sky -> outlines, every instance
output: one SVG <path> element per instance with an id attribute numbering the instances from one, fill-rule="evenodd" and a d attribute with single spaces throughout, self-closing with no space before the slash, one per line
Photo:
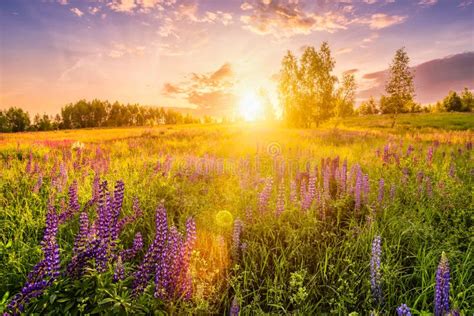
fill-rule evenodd
<path id="1" fill-rule="evenodd" d="M 273 102 L 277 103 L 276 85 L 281 59 L 288 49 L 299 56 L 307 45 L 319 47 L 322 41 L 328 41 L 336 61 L 335 74 L 339 76 L 346 71 L 354 72 L 358 85 L 358 101 L 383 92 L 384 72 L 397 49 L 404 46 L 416 71 L 417 98 L 420 103 L 434 102 L 451 89 L 474 88 L 474 5 L 472 0 L 244 0 L 0 0 L 0 109 L 16 105 L 33 113 L 57 114 L 65 104 L 83 99 L 98 99 L 155 106 L 196 108 L 199 113 L 214 115 L 229 115 L 244 96 L 264 88 Z"/>

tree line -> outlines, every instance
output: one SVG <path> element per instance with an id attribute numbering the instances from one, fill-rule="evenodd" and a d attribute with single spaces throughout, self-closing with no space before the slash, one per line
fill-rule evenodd
<path id="1" fill-rule="evenodd" d="M 474 111 L 474 97 L 472 92 L 467 88 L 466 88 L 459 94 L 454 91 L 450 91 L 446 97 L 434 104 L 431 104 L 423 107 L 416 103 L 410 103 L 404 110 L 404 112 L 416 113 L 423 112 L 428 113 L 451 112 L 470 112 Z M 378 102 L 372 97 L 362 103 L 358 109 L 358 114 L 362 115 L 383 114 L 390 113 L 389 109 L 386 104 L 386 99 L 383 95 Z"/>
<path id="2" fill-rule="evenodd" d="M 195 118 L 188 114 L 184 115 L 176 110 L 144 106 L 137 104 L 122 104 L 118 102 L 112 103 L 95 99 L 91 101 L 81 100 L 75 103 L 68 104 L 61 109 L 60 113 L 53 116 L 36 114 L 31 121 L 29 113 L 19 108 L 13 107 L 4 110 L 0 110 L 0 132 L 44 131 L 51 130 L 102 127 L 145 126 L 151 126 L 161 124 L 186 124 L 199 123 L 199 119 Z"/>
<path id="3" fill-rule="evenodd" d="M 385 114 L 392 115 L 394 125 L 398 114 L 402 113 L 454 111 L 474 111 L 474 101 L 472 93 L 466 88 L 460 96 L 452 90 L 444 100 L 436 104 L 423 107 L 415 101 L 414 74 L 409 65 L 410 59 L 404 47 L 397 50 L 388 70 L 388 79 L 385 85 L 385 94 L 381 96 L 378 102 L 372 97 L 360 105 L 358 109 L 354 108 L 357 85 L 353 74 L 345 72 L 340 80 L 332 73 L 336 64 L 327 42 L 323 42 L 318 51 L 313 47 L 306 47 L 299 61 L 290 50 L 282 59 L 278 87 L 279 98 L 283 111 L 283 118 L 288 125 L 298 127 L 309 127 L 313 124 L 317 126 L 322 122 L 331 118 L 343 118 L 350 115 Z"/>

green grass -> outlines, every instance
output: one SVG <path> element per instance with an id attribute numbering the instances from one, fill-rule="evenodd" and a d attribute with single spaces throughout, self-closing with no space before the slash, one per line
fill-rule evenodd
<path id="1" fill-rule="evenodd" d="M 342 125 L 349 128 L 354 128 L 375 129 L 389 131 L 400 132 L 400 133 L 413 131 L 428 132 L 435 130 L 443 130 L 464 131 L 474 129 L 474 113 L 431 113 L 427 114 L 423 113 L 415 114 L 402 114 L 397 117 L 395 126 L 392 129 L 393 118 L 389 115 L 373 115 L 348 118 L 343 121 Z"/>
<path id="2" fill-rule="evenodd" d="M 235 297 L 242 315 L 268 314 L 327 315 L 369 314 L 394 315 L 396 306 L 406 302 L 414 315 L 428 315 L 433 309 L 436 270 L 442 251 L 447 253 L 451 269 L 450 307 L 460 309 L 462 316 L 474 313 L 473 206 L 472 149 L 468 149 L 473 136 L 471 114 L 401 115 L 394 130 L 389 128 L 390 120 L 383 116 L 349 119 L 335 129 L 332 121 L 321 129 L 301 130 L 255 124 L 89 130 L 2 135 L 0 142 L 0 281 L 0 312 L 21 288 L 30 270 L 42 258 L 41 243 L 49 199 L 61 212 L 68 201 L 67 187 L 77 180 L 79 200 L 82 207 L 90 200 L 95 170 L 100 169 L 101 178 L 112 184 L 121 178 L 125 183 L 123 215 L 132 214 L 132 199 L 137 198 L 145 215 L 126 227 L 117 243 L 119 248 L 129 247 L 136 232 L 141 232 L 147 247 L 155 235 L 154 212 L 162 200 L 168 212 L 168 221 L 182 231 L 189 216 L 194 216 L 197 223 L 197 243 L 191 258 L 190 271 L 193 277 L 193 294 L 190 300 L 161 300 L 153 297 L 153 281 L 142 296 L 133 297 L 130 288 L 134 274 L 145 253 L 125 264 L 126 280 L 113 283 L 114 262 L 101 274 L 91 267 L 82 278 L 75 280 L 62 274 L 41 297 L 33 299 L 27 307 L 27 314 L 176 314 L 227 314 Z M 318 167 L 317 192 L 326 193 L 321 170 L 321 160 L 330 157 L 348 161 L 348 176 L 353 165 L 359 165 L 369 179 L 370 191 L 360 210 L 355 210 L 354 193 L 341 193 L 334 178 L 329 183 L 329 197 L 324 202 L 316 200 L 308 211 L 302 211 L 300 201 L 291 201 L 291 183 L 299 172 Z M 382 278 L 383 302 L 379 305 L 372 299 L 370 283 L 371 242 L 376 234 L 382 237 Z M 63 274 L 71 258 L 73 243 L 78 230 L 78 214 L 59 227 L 58 237 Z M 273 177 L 274 183 L 266 211 L 259 210 L 259 200 L 266 177 Z M 244 227 L 240 240 L 246 246 L 236 253 L 233 238 L 233 221 L 237 218 L 243 219 Z M 68 174 L 66 186 L 59 191 L 51 181 L 63 162 Z M 285 208 L 280 217 L 275 215 L 280 179 L 284 182 Z M 167 156 L 174 158 L 168 175 L 156 171 L 157 161 L 164 162 Z M 378 203 L 380 177 L 385 180 L 383 204 Z M 195 164 L 203 161 L 216 168 L 208 174 Z M 81 156 L 70 144 L 75 141 L 85 142 Z M 30 151 L 33 158 L 31 166 L 38 172 L 26 172 Z M 33 191 L 41 173 L 44 183 L 38 192 Z M 97 216 L 94 206 L 88 210 L 91 220 Z M 281 178 L 280 167 L 283 159 L 287 169 Z M 387 160 L 382 159 L 385 146 L 389 144 Z M 217 170 L 218 161 L 224 161 L 222 174 Z M 414 146 L 411 155 L 406 154 L 409 146 Z M 429 149 L 433 149 L 433 159 L 429 160 Z"/>

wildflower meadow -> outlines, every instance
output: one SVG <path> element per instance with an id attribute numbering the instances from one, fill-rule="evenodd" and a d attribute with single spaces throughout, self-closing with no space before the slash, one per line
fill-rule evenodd
<path id="1" fill-rule="evenodd" d="M 289 129 L 278 126 L 251 124 L 167 126 L 148 128 L 118 128 L 12 134 L 0 136 L 0 310 L 5 315 L 307 315 L 472 315 L 474 311 L 473 192 L 472 131 L 438 127 L 387 129 L 369 126 L 365 117 L 358 126 L 324 126 L 317 129 Z M 463 118 L 472 123 L 472 114 Z"/>

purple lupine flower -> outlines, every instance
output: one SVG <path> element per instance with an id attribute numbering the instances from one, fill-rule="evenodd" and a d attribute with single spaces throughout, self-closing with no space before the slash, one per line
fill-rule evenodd
<path id="1" fill-rule="evenodd" d="M 368 174 L 364 174 L 366 175 L 363 175 L 363 183 L 362 187 L 363 191 L 363 202 L 364 204 L 368 204 L 369 195 L 370 187 L 369 177 Z"/>
<path id="2" fill-rule="evenodd" d="M 285 190 L 283 180 L 280 184 L 278 194 L 276 205 L 276 216 L 279 217 L 284 210 L 285 206 Z"/>
<path id="3" fill-rule="evenodd" d="M 432 197 L 433 193 L 432 182 L 430 177 L 426 177 L 425 179 L 426 185 L 426 191 L 429 197 Z"/>
<path id="4" fill-rule="evenodd" d="M 80 277 L 83 273 L 86 265 L 90 259 L 95 259 L 99 271 L 104 271 L 107 260 L 107 251 L 106 244 L 103 239 L 101 239 L 99 234 L 100 226 L 100 217 L 94 223 L 90 223 L 86 212 L 82 212 L 80 215 L 80 225 L 78 234 L 76 237 L 73 252 L 73 257 L 67 267 L 67 274 L 73 277 Z"/>
<path id="5" fill-rule="evenodd" d="M 449 312 L 449 302 L 450 280 L 450 272 L 449 263 L 446 255 L 443 251 L 436 274 L 435 298 L 434 303 L 434 312 L 435 316 L 443 316 Z"/>
<path id="6" fill-rule="evenodd" d="M 455 172 L 456 174 L 455 170 L 456 172 L 455 166 L 452 162 L 450 165 L 449 172 L 450 177 L 453 178 L 455 177 Z"/>
<path id="7" fill-rule="evenodd" d="M 240 313 L 240 307 L 236 296 L 235 295 L 232 301 L 230 309 L 229 316 L 238 316 Z"/>
<path id="8" fill-rule="evenodd" d="M 354 192 L 355 205 L 355 209 L 356 211 L 360 211 L 361 207 L 361 196 L 363 181 L 363 176 L 361 171 L 360 168 L 357 169 Z"/>
<path id="9" fill-rule="evenodd" d="M 121 256 L 118 256 L 115 267 L 114 272 L 113 278 L 113 282 L 117 282 L 124 279 L 125 274 L 124 269 L 124 268 Z"/>
<path id="10" fill-rule="evenodd" d="M 411 154 L 414 150 L 414 147 L 410 144 L 407 149 L 406 155 L 407 157 L 411 155 Z"/>
<path id="11" fill-rule="evenodd" d="M 232 256 L 235 262 L 238 261 L 239 257 L 239 252 L 241 243 L 240 241 L 241 235 L 243 228 L 243 222 L 238 218 L 234 221 L 234 225 L 232 239 Z"/>
<path id="12" fill-rule="evenodd" d="M 32 171 L 32 153 L 30 150 L 27 163 L 25 167 L 25 173 L 30 174 Z"/>
<path id="13" fill-rule="evenodd" d="M 259 209 L 262 213 L 268 209 L 268 205 L 271 195 L 273 187 L 273 179 L 270 177 L 266 179 L 264 188 L 263 189 L 259 196 Z"/>
<path id="14" fill-rule="evenodd" d="M 401 304 L 396 310 L 397 312 L 397 316 L 411 316 L 410 308 L 405 304 Z"/>
<path id="15" fill-rule="evenodd" d="M 140 232 L 137 232 L 133 241 L 133 244 L 131 248 L 124 250 L 120 253 L 121 258 L 122 256 L 123 261 L 128 261 L 134 258 L 143 248 L 143 240 L 142 236 Z"/>
<path id="16" fill-rule="evenodd" d="M 347 189 L 347 159 L 344 159 L 341 170 L 340 171 L 340 183 L 341 193 L 346 193 Z"/>
<path id="17" fill-rule="evenodd" d="M 157 211 L 156 216 L 156 233 L 154 242 L 155 246 L 154 261 L 156 262 L 155 271 L 156 271 L 155 278 L 155 290 L 154 294 L 155 298 L 159 298 L 163 299 L 166 298 L 166 289 L 168 288 L 169 280 L 169 272 L 167 258 L 166 259 L 167 254 L 166 249 L 168 230 L 167 212 L 163 205 L 160 205 Z"/>
<path id="18" fill-rule="evenodd" d="M 190 299 L 192 294 L 192 279 L 191 274 L 189 270 L 190 261 L 192 252 L 195 246 L 196 240 L 196 225 L 194 219 L 191 217 L 186 220 L 186 236 L 185 247 L 183 247 L 185 251 L 182 260 L 182 265 L 184 276 L 184 280 L 182 285 L 183 287 L 183 293 L 186 299 Z"/>
<path id="19" fill-rule="evenodd" d="M 41 244 L 44 257 L 33 269 L 28 275 L 27 280 L 20 293 L 16 294 L 7 306 L 6 309 L 14 315 L 18 315 L 23 312 L 26 305 L 33 298 L 40 296 L 48 286 L 50 286 L 59 274 L 60 267 L 59 248 L 56 238 L 58 227 L 58 217 L 55 209 L 50 205 L 46 217 L 46 225 L 43 238 Z"/>
<path id="20" fill-rule="evenodd" d="M 428 149 L 426 158 L 428 165 L 431 165 L 432 164 L 433 156 L 433 147 L 430 146 Z"/>
<path id="21" fill-rule="evenodd" d="M 325 170 L 322 170 L 323 174 L 323 182 L 324 196 L 326 200 L 329 200 L 330 198 L 330 182 L 331 172 L 329 166 L 325 166 L 327 167 L 323 169 Z"/>
<path id="22" fill-rule="evenodd" d="M 76 180 L 74 180 L 74 181 L 71 185 L 68 190 L 68 204 L 66 209 L 62 214 L 61 212 L 59 219 L 61 224 L 65 222 L 72 217 L 75 213 L 79 212 L 80 208 L 80 204 L 79 204 L 77 191 L 78 189 Z"/>
<path id="23" fill-rule="evenodd" d="M 391 161 L 389 161 L 390 155 L 390 146 L 391 145 L 387 144 L 384 146 L 384 150 L 382 159 L 385 164 L 387 164 Z"/>
<path id="24" fill-rule="evenodd" d="M 115 242 L 118 238 L 119 231 L 117 226 L 119 221 L 118 219 L 120 215 L 122 209 L 124 194 L 124 183 L 122 180 L 118 180 L 115 185 L 113 199 L 111 207 L 110 213 L 111 224 L 110 222 L 111 230 L 111 239 Z"/>
<path id="25" fill-rule="evenodd" d="M 378 199 L 377 200 L 378 204 L 381 205 L 383 201 L 384 197 L 385 183 L 383 178 L 382 177 L 379 181 Z"/>
<path id="26" fill-rule="evenodd" d="M 122 231 L 124 226 L 135 221 L 137 219 L 143 215 L 143 212 L 140 207 L 138 199 L 135 197 L 132 204 L 133 214 L 129 216 L 127 216 L 118 221 L 117 226 L 117 230 L 119 234 Z"/>
<path id="27" fill-rule="evenodd" d="M 168 287 L 165 289 L 167 293 L 167 297 L 171 298 L 179 295 L 178 288 L 180 280 L 181 266 L 181 262 L 180 253 L 183 246 L 183 238 L 174 225 L 169 230 L 167 247 L 166 251 L 168 260 L 167 263 L 169 270 L 169 279 Z"/>
<path id="28" fill-rule="evenodd" d="M 166 210 L 162 204 L 157 208 L 155 219 L 156 233 L 153 241 L 150 245 L 146 253 L 142 262 L 135 273 L 132 287 L 134 288 L 132 292 L 135 296 L 139 294 L 144 290 L 152 276 L 152 274 L 157 272 L 158 259 L 162 259 L 162 254 L 165 250 L 166 232 L 162 232 L 167 228 L 167 215 Z M 162 290 L 158 286 L 158 292 L 154 294 L 160 294 Z M 160 286 L 162 282 L 160 278 L 158 284 Z"/>
<path id="29" fill-rule="evenodd" d="M 371 289 L 373 298 L 379 305 L 382 301 L 381 277 L 380 264 L 381 266 L 381 256 L 382 252 L 381 245 L 381 237 L 376 235 L 372 243 L 371 259 L 370 263 L 371 279 Z"/>
<path id="30" fill-rule="evenodd" d="M 89 232 L 89 221 L 88 216 L 86 212 L 82 212 L 79 217 L 79 231 L 76 237 L 73 250 L 73 254 L 77 254 L 82 251 L 85 247 L 87 243 Z"/>
<path id="31" fill-rule="evenodd" d="M 305 178 L 302 178 L 300 184 L 300 200 L 303 208 L 303 204 L 306 198 L 307 193 L 306 182 Z"/>
<path id="32" fill-rule="evenodd" d="M 390 198 L 392 201 L 395 197 L 396 192 L 396 188 L 395 184 L 392 184 L 390 190 Z"/>
<path id="33" fill-rule="evenodd" d="M 94 177 L 93 183 L 92 186 L 92 201 L 95 203 L 99 201 L 100 193 L 100 178 L 98 174 L 96 173 Z"/>
<path id="34" fill-rule="evenodd" d="M 38 193 L 39 192 L 41 188 L 43 183 L 43 179 L 42 175 L 39 175 L 34 187 L 33 190 L 34 193 Z"/>
<path id="35" fill-rule="evenodd" d="M 296 182 L 293 180 L 291 180 L 290 185 L 290 200 L 292 204 L 296 204 L 297 202 L 297 189 Z"/>

